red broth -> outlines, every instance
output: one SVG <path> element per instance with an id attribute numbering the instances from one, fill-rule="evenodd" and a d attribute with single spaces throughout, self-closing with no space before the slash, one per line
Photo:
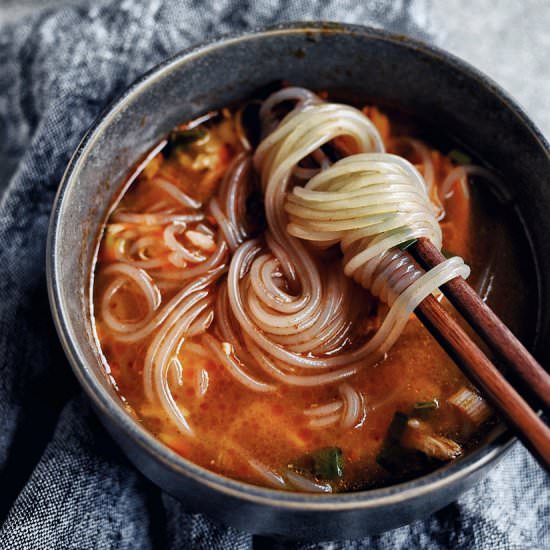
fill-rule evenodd
<path id="1" fill-rule="evenodd" d="M 144 364 L 149 345 L 160 328 L 136 342 L 121 342 L 102 317 L 102 300 L 116 276 L 107 269 L 125 257 L 144 269 L 156 283 L 160 281 L 160 310 L 188 281 L 171 280 L 168 275 L 193 268 L 193 263 L 177 267 L 166 262 L 171 250 L 162 245 L 165 228 L 190 211 L 158 182 L 166 182 L 204 205 L 219 192 L 222 177 L 243 148 L 238 107 L 224 110 L 198 126 L 182 125 L 179 145 L 171 142 L 143 167 L 110 216 L 102 236 L 94 272 L 93 289 L 96 333 L 113 382 L 128 411 L 164 444 L 194 463 L 230 477 L 261 485 L 271 485 L 265 475 L 265 469 L 284 479 L 286 472 L 295 471 L 313 481 L 329 483 L 333 491 L 348 491 L 382 486 L 425 473 L 477 446 L 496 419 L 465 377 L 417 319 L 412 315 L 402 335 L 383 361 L 361 369 L 351 378 L 354 388 L 364 396 L 364 414 L 352 429 L 342 430 L 339 423 L 328 421 L 341 415 L 339 384 L 302 388 L 277 384 L 273 393 L 259 393 L 242 386 L 213 355 L 200 351 L 201 336 L 184 338 L 176 356 L 180 369 L 169 374 L 171 394 L 194 431 L 194 438 L 182 432 L 155 400 L 146 399 L 143 380 Z M 472 268 L 470 283 L 484 294 L 500 315 L 523 337 L 531 335 L 535 290 L 529 275 L 530 258 L 525 259 L 520 250 L 527 248 L 517 220 L 508 216 L 509 206 L 501 205 L 480 180 L 455 184 L 452 195 L 444 200 L 445 215 L 441 222 L 444 250 L 461 255 Z M 422 171 L 424 167 L 420 153 L 406 141 L 395 140 L 396 136 L 422 136 L 422 125 L 371 104 L 363 109 L 380 131 L 388 150 L 405 156 Z M 139 320 L 148 313 L 136 284 L 122 284 L 109 302 L 109 312 L 122 321 Z M 203 207 L 202 236 L 175 233 L 175 238 L 194 254 L 209 256 L 219 228 L 207 208 Z M 437 188 L 465 154 L 455 151 L 446 154 L 427 144 Z M 475 419 L 448 400 L 463 389 L 485 410 Z M 369 305 L 359 319 L 367 333 L 370 326 L 377 323 L 376 306 L 359 286 L 353 294 Z M 261 234 L 261 208 L 247 203 L 256 234 Z M 339 253 L 335 250 L 330 259 L 336 269 L 341 269 Z M 328 414 L 316 415 L 316 407 L 328 405 Z M 149 214 L 147 223 L 132 214 Z M 219 292 L 221 278 L 211 292 Z M 286 483 L 284 488 L 294 490 L 298 487 Z"/>

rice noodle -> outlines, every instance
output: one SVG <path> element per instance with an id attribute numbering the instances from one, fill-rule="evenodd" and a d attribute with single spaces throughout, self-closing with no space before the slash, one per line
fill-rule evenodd
<path id="1" fill-rule="evenodd" d="M 200 335 L 208 330 L 214 319 L 214 314 L 212 310 L 207 310 L 202 314 L 195 319 L 189 328 L 187 332 L 187 337 L 191 338 Z"/>
<path id="2" fill-rule="evenodd" d="M 337 424 L 340 419 L 340 414 L 334 414 L 332 415 L 327 415 L 311 419 L 307 425 L 312 429 L 317 429 L 326 428 L 333 425 Z"/>
<path id="3" fill-rule="evenodd" d="M 150 213 L 132 213 L 119 210 L 112 214 L 112 221 L 116 222 L 129 223 L 140 225 L 163 225 L 169 223 L 178 223 L 195 222 L 203 220 L 205 216 L 201 213 L 191 214 Z"/>
<path id="4" fill-rule="evenodd" d="M 168 381 L 168 370 L 177 351 L 181 346 L 182 340 L 193 320 L 212 304 L 212 300 L 206 291 L 191 293 L 177 310 L 173 312 L 154 337 L 147 351 L 144 364 L 144 387 L 146 397 L 151 401 L 157 399 L 162 407 L 178 428 L 189 435 L 193 435 L 193 431 L 189 425 L 185 416 L 173 397 Z"/>
<path id="5" fill-rule="evenodd" d="M 165 245 L 177 254 L 171 256 L 171 262 L 175 264 L 174 260 L 184 260 L 185 262 L 196 263 L 201 263 L 206 260 L 206 256 L 200 253 L 189 251 L 182 243 L 177 240 L 176 235 L 184 233 L 187 229 L 187 224 L 172 224 L 166 227 L 163 233 Z"/>
<path id="6" fill-rule="evenodd" d="M 147 337 L 164 322 L 174 312 L 182 308 L 187 298 L 193 294 L 206 288 L 221 275 L 225 266 L 221 265 L 216 268 L 206 272 L 183 288 L 148 322 L 139 327 L 135 327 L 130 331 L 119 331 L 113 328 L 115 338 L 120 341 L 125 342 L 137 342 Z"/>
<path id="7" fill-rule="evenodd" d="M 399 137 L 392 140 L 392 145 L 397 145 L 404 144 L 408 145 L 418 154 L 421 159 L 423 168 L 423 177 L 427 188 L 428 194 L 430 194 L 435 184 L 435 172 L 430 150 L 426 145 L 419 140 L 408 137 Z"/>
<path id="8" fill-rule="evenodd" d="M 213 197 L 209 204 L 210 211 L 216 220 L 225 237 L 227 243 L 231 251 L 234 251 L 244 240 L 247 234 L 242 222 L 245 214 L 245 203 L 247 194 L 248 182 L 251 171 L 251 160 L 249 155 L 242 153 L 236 157 L 224 176 L 219 193 L 220 199 L 225 207 L 223 212 L 217 197 Z"/>
<path id="9" fill-rule="evenodd" d="M 227 246 L 225 242 L 222 238 L 218 238 L 216 251 L 205 261 L 194 267 L 181 270 L 165 271 L 151 271 L 150 273 L 156 280 L 160 279 L 177 281 L 182 282 L 218 271 L 221 266 L 224 266 L 223 271 L 225 271 L 225 261 L 227 253 Z"/>
<path id="10" fill-rule="evenodd" d="M 357 426 L 363 422 L 366 416 L 366 409 L 363 396 L 351 386 L 347 383 L 342 383 L 339 387 L 339 392 L 342 400 L 330 402 L 324 405 L 314 405 L 304 411 L 304 415 L 311 417 L 308 426 L 313 429 L 325 428 L 339 423 L 340 427 L 345 430 L 353 428 Z"/>
<path id="11" fill-rule="evenodd" d="M 391 140 L 392 146 L 407 145 L 413 149 L 421 159 L 422 171 L 423 178 L 426 185 L 428 195 L 436 207 L 436 219 L 441 220 L 445 215 L 445 210 L 440 198 L 439 191 L 435 185 L 435 170 L 430 149 L 420 140 L 408 137 L 398 137 Z"/>
<path id="12" fill-rule="evenodd" d="M 391 390 L 382 397 L 376 401 L 368 400 L 370 401 L 365 405 L 367 415 L 369 411 L 373 411 L 392 403 L 397 398 L 404 388 L 407 382 L 403 379 L 400 379 L 398 383 L 393 386 Z"/>
<path id="13" fill-rule="evenodd" d="M 170 182 L 156 176 L 151 182 L 152 183 L 167 193 L 176 201 L 182 206 L 188 208 L 197 209 L 201 208 L 201 202 L 194 199 L 182 191 L 180 189 Z"/>
<path id="14" fill-rule="evenodd" d="M 262 463 L 254 459 L 249 458 L 248 462 L 249 466 L 259 473 L 266 482 L 276 488 L 286 488 L 287 484 L 282 476 L 270 469 Z"/>
<path id="15" fill-rule="evenodd" d="M 209 381 L 209 377 L 208 372 L 205 368 L 201 368 L 196 371 L 195 380 L 195 394 L 197 398 L 202 399 L 205 395 L 208 389 Z"/>
<path id="16" fill-rule="evenodd" d="M 275 106 L 287 101 L 291 101 L 295 102 L 295 106 L 292 112 L 296 113 L 303 109 L 309 105 L 314 105 L 320 103 L 321 99 L 314 93 L 304 88 L 296 87 L 288 87 L 271 94 L 262 104 L 259 113 L 262 124 L 264 135 L 272 131 L 277 124 L 277 118 L 274 113 Z"/>
<path id="17" fill-rule="evenodd" d="M 224 235 L 225 240 L 228 244 L 231 251 L 234 251 L 240 243 L 239 237 L 235 227 L 230 222 L 220 208 L 217 198 L 215 196 L 209 203 L 210 211 L 216 220 L 220 228 Z"/>
<path id="18" fill-rule="evenodd" d="M 346 430 L 355 427 L 363 421 L 366 413 L 362 395 L 348 384 L 344 383 L 340 385 L 339 390 L 344 403 L 344 409 L 341 420 L 341 427 Z"/>
<path id="19" fill-rule="evenodd" d="M 299 474 L 293 471 L 288 470 L 285 475 L 286 479 L 296 488 L 308 492 L 325 493 L 329 493 L 333 492 L 332 486 L 328 483 L 322 483 L 311 480 L 306 477 Z"/>
<path id="20" fill-rule="evenodd" d="M 210 335 L 205 335 L 203 338 L 206 346 L 213 352 L 216 357 L 226 368 L 231 375 L 243 385 L 253 391 L 264 392 L 271 392 L 275 390 L 275 387 L 269 384 L 257 380 L 245 371 L 237 361 L 232 353 L 227 353 L 219 342 L 215 338 Z"/>
<path id="21" fill-rule="evenodd" d="M 104 293 L 101 302 L 101 314 L 104 321 L 109 328 L 114 331 L 120 333 L 130 333 L 141 329 L 147 325 L 151 320 L 154 313 L 160 305 L 161 301 L 160 291 L 151 278 L 144 270 L 124 263 L 113 263 L 103 270 L 104 275 L 116 274 L 119 275 L 107 288 Z M 135 284 L 140 290 L 145 298 L 145 303 L 147 307 L 147 311 L 144 317 L 138 321 L 124 321 L 115 317 L 111 311 L 110 305 L 113 298 L 120 288 L 130 281 Z"/>
<path id="22" fill-rule="evenodd" d="M 475 165 L 461 165 L 454 168 L 446 177 L 441 185 L 440 190 L 441 197 L 448 198 L 452 195 L 454 186 L 458 181 L 462 186 L 465 197 L 469 197 L 469 191 L 467 183 L 470 177 L 480 177 L 488 181 L 492 184 L 492 189 L 502 201 L 507 199 L 504 193 L 502 184 L 498 178 L 490 171 L 482 167 Z"/>
<path id="23" fill-rule="evenodd" d="M 342 409 L 343 405 L 342 401 L 336 401 L 323 405 L 314 405 L 305 411 L 304 412 L 305 415 L 314 417 L 330 415 L 340 411 Z"/>
<path id="24" fill-rule="evenodd" d="M 231 447 L 240 457 L 245 462 L 257 473 L 262 477 L 262 479 L 270 485 L 276 488 L 286 488 L 287 484 L 284 478 L 266 466 L 266 465 L 259 461 L 250 457 L 249 453 L 242 448 L 238 443 L 233 443 Z"/>

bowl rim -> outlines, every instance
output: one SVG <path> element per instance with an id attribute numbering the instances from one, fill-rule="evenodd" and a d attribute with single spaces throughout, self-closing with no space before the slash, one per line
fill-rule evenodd
<path id="1" fill-rule="evenodd" d="M 233 44 L 280 35 L 315 33 L 336 33 L 356 35 L 379 41 L 388 42 L 417 51 L 456 70 L 497 97 L 532 135 L 550 161 L 550 147 L 540 131 L 513 99 L 491 78 L 461 59 L 437 47 L 405 35 L 367 26 L 326 21 L 295 21 L 220 36 L 184 49 L 150 69 L 137 79 L 104 108 L 83 136 L 65 170 L 55 197 L 49 223 L 46 248 L 46 272 L 48 296 L 55 326 L 63 348 L 75 375 L 95 407 L 129 437 L 146 453 L 178 475 L 182 475 L 223 494 L 253 503 L 282 508 L 307 511 L 330 511 L 384 507 L 419 497 L 451 485 L 485 467 L 503 456 L 517 440 L 507 432 L 500 435 L 494 440 L 474 450 L 459 461 L 451 463 L 423 476 L 388 487 L 356 492 L 317 495 L 308 493 L 288 492 L 254 485 L 229 478 L 206 469 L 182 457 L 163 444 L 124 411 L 102 385 L 84 359 L 64 313 L 65 309 L 58 272 L 58 234 L 65 198 L 69 189 L 77 184 L 78 174 L 94 145 L 111 122 L 124 111 L 125 105 L 145 91 L 150 86 L 187 62 Z"/>

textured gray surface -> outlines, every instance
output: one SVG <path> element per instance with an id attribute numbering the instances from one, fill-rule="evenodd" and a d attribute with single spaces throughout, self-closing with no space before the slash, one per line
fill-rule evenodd
<path id="1" fill-rule="evenodd" d="M 378 21 L 375 15 L 373 22 L 382 26 L 399 26 L 400 19 L 407 8 L 409 22 L 404 25 L 410 31 L 459 56 L 488 74 L 509 92 L 525 109 L 546 136 L 550 136 L 550 71 L 547 66 L 550 53 L 550 4 L 549 0 L 427 0 L 395 0 L 387 10 L 387 22 Z M 364 16 L 366 11 L 371 13 L 389 4 L 383 0 L 372 0 L 368 2 L 348 1 L 340 2 L 336 12 L 331 6 L 338 3 L 325 2 L 325 7 L 317 10 L 316 18 L 327 17 L 351 23 L 368 23 L 370 18 Z M 41 10 L 60 5 L 85 5 L 88 0 L 4 0 L 0 4 L 0 23 L 13 22 Z M 240 9 L 232 16 L 237 20 L 242 19 L 248 25 L 254 26 L 255 10 Z M 226 2 L 213 2 L 213 13 L 231 10 Z M 205 2 L 205 10 L 211 3 Z"/>
<path id="2" fill-rule="evenodd" d="M 550 3 L 546 0 L 481 0 L 475 1 L 448 0 L 431 3 L 427 28 L 434 42 L 461 57 L 488 74 L 509 92 L 525 109 L 546 136 L 550 136 L 550 74 L 548 62 L 550 54 Z"/>
<path id="3" fill-rule="evenodd" d="M 191 2 L 193 9 L 211 14 L 212 20 L 205 27 L 199 26 L 194 28 L 185 21 L 164 38 L 166 42 L 178 43 L 174 33 L 183 35 L 189 43 L 199 42 L 208 36 L 228 32 L 236 28 L 252 28 L 275 21 L 294 20 L 302 18 L 323 19 L 368 24 L 406 33 L 444 48 L 467 61 L 486 73 L 511 94 L 526 111 L 546 136 L 550 136 L 550 75 L 547 59 L 550 54 L 550 2 L 546 0 L 447 0 L 441 3 L 434 0 L 371 0 L 364 2 L 353 0 L 314 2 L 306 12 L 298 8 L 290 1 L 261 3 L 220 0 Z M 76 10 L 89 4 L 91 0 L 0 0 L 0 26 L 16 23 L 23 25 L 28 18 L 62 7 Z M 0 176 L 0 191 L 7 183 L 7 178 L 16 160 L 12 145 L 0 142 L 0 159 L 5 167 L 4 174 Z M 150 6 L 153 10 L 156 2 L 152 1 Z"/>
<path id="4" fill-rule="evenodd" d="M 40 11 L 49 8 L 54 8 L 66 5 L 71 5 L 84 4 L 86 0 L 3 0 L 0 4 L 0 25 L 6 23 L 14 23 L 21 20 L 24 17 L 31 16 Z"/>
<path id="5" fill-rule="evenodd" d="M 547 132 L 547 75 L 540 70 L 548 50 L 544 43 L 549 8 L 532 2 L 495 6 L 485 0 L 465 7 L 464 3 L 442 2 L 330 2 L 299 7 L 294 3 L 172 2 L 116 2 L 84 2 L 58 10 L 44 12 L 14 17 L 0 34 L 0 176 L 10 186 L 0 205 L 0 457 L 0 515 L 8 514 L 0 532 L 0 548 L 248 548 L 258 545 L 280 547 L 280 542 L 259 540 L 247 534 L 226 529 L 203 517 L 186 514 L 179 503 L 159 492 L 134 471 L 106 437 L 78 392 L 50 324 L 44 285 L 43 246 L 51 202 L 64 166 L 81 135 L 106 102 L 147 68 L 181 48 L 218 33 L 297 18 L 323 18 L 375 24 L 447 45 L 479 66 L 483 66 L 518 98 Z M 484 482 L 452 505 L 428 518 L 381 536 L 325 548 L 550 548 L 549 507 L 546 475 L 518 445 Z M 14 2 L 2 5 L 3 18 L 9 8 L 21 8 Z M 491 29 L 491 38 L 484 39 L 485 29 Z"/>

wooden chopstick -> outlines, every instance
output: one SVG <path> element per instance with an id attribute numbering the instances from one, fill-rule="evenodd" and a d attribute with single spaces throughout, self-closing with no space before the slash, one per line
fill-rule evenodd
<path id="1" fill-rule="evenodd" d="M 485 354 L 457 322 L 441 305 L 433 296 L 427 296 L 415 310 L 416 315 L 465 373 L 487 398 L 499 415 L 546 469 L 550 472 L 550 429 L 505 378 Z M 442 287 L 444 293 L 459 312 L 469 321 L 473 318 L 472 326 L 483 336 L 490 348 L 496 342 L 494 349 L 505 358 L 516 371 L 528 382 L 532 380 L 546 383 L 548 375 L 495 314 L 481 300 L 462 278 L 457 278 Z M 427 269 L 446 259 L 428 240 L 420 239 L 408 249 L 417 260 Z M 493 322 L 491 327 L 478 328 L 479 324 L 484 325 L 487 314 Z M 448 289 L 455 280 L 459 282 L 452 295 Z M 546 404 L 548 395 L 540 396 L 538 390 L 536 393 Z M 507 351 L 508 346 L 515 346 L 514 354 Z M 514 362 L 518 355 L 522 357 L 520 364 Z M 466 295 L 466 306 L 461 300 Z M 478 313 L 481 304 L 483 311 Z M 468 290 L 459 288 L 466 286 Z M 489 315 L 483 310 L 489 310 Z M 503 333 L 501 327 L 506 329 Z"/>
<path id="2" fill-rule="evenodd" d="M 481 390 L 498 414 L 545 468 L 550 472 L 550 430 L 491 362 L 462 328 L 450 315 L 433 296 L 427 296 L 415 310 L 416 315 L 476 386 Z"/>
<path id="3" fill-rule="evenodd" d="M 464 317 L 490 348 L 514 370 L 527 384 L 530 390 L 538 398 L 545 409 L 550 409 L 550 376 L 509 329 L 467 283 L 462 277 L 457 277 L 443 286 L 441 290 L 460 314 Z M 443 255 L 427 238 L 421 238 L 409 248 L 416 260 L 426 269 L 432 268 L 445 260 Z"/>

